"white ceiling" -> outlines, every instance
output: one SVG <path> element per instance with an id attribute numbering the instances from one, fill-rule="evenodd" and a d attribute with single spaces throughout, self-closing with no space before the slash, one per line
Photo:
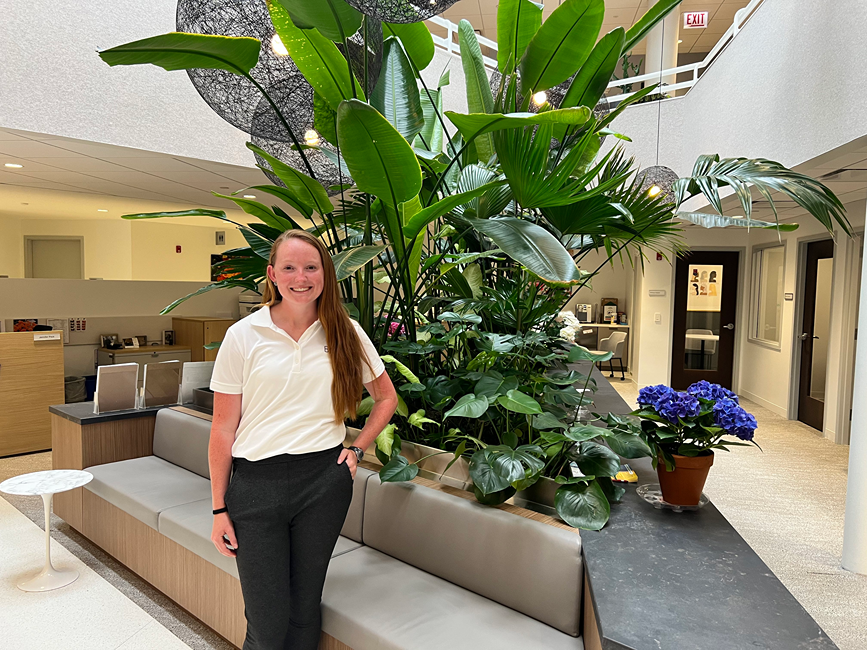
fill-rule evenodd
<path id="1" fill-rule="evenodd" d="M 708 53 L 733 22 L 735 12 L 748 4 L 748 0 L 684 0 L 676 10 L 680 12 L 708 11 L 708 27 L 704 29 L 681 29 L 679 38 L 683 41 L 679 46 L 679 53 Z M 460 0 L 441 15 L 456 24 L 462 19 L 466 19 L 487 38 L 496 41 L 497 35 L 496 17 L 498 0 Z M 605 0 L 606 12 L 600 34 L 604 35 L 620 25 L 627 29 L 640 19 L 653 3 L 646 0 Z M 561 4 L 560 0 L 551 0 L 544 2 L 543 19 L 547 19 L 550 14 Z M 644 54 L 646 50 L 644 41 L 633 50 L 633 54 Z"/>
<path id="2" fill-rule="evenodd" d="M 0 212 L 13 216 L 43 218 L 115 219 L 122 214 L 162 210 L 180 210 L 200 206 L 234 211 L 234 203 L 212 196 L 212 191 L 228 194 L 252 185 L 269 182 L 260 170 L 252 167 L 254 160 L 252 155 L 250 168 L 56 136 L 0 128 Z M 21 169 L 5 167 L 6 163 L 23 165 Z"/>

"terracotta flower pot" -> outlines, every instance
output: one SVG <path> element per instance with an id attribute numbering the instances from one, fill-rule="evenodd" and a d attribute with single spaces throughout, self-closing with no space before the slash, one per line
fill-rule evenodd
<path id="1" fill-rule="evenodd" d="M 660 456 L 657 469 L 663 499 L 672 505 L 691 506 L 698 505 L 707 476 L 714 460 L 713 452 L 707 455 L 692 457 L 673 454 L 676 467 L 674 471 L 666 471 L 665 463 Z"/>

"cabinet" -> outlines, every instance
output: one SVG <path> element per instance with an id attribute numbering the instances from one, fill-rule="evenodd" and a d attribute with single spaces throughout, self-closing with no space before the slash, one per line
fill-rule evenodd
<path id="1" fill-rule="evenodd" d="M 218 349 L 207 350 L 203 347 L 210 343 L 222 341 L 228 329 L 236 320 L 230 319 L 203 317 L 174 317 L 172 321 L 176 344 L 189 347 L 191 351 L 191 361 L 215 361 Z"/>
<path id="2" fill-rule="evenodd" d="M 51 420 L 48 408 L 52 405 L 63 404 L 65 400 L 64 381 L 64 364 L 62 334 L 55 340 L 34 340 L 34 334 L 47 334 L 44 332 L 0 333 L 0 457 L 15 454 L 51 449 Z"/>
<path id="3" fill-rule="evenodd" d="M 130 348 L 115 350 L 100 347 L 97 353 L 97 366 L 130 363 L 139 363 L 138 383 L 142 384 L 144 371 L 143 366 L 146 364 L 177 360 L 183 362 L 191 361 L 191 351 L 189 347 L 177 345 L 173 346 L 153 346 L 138 348 Z"/>

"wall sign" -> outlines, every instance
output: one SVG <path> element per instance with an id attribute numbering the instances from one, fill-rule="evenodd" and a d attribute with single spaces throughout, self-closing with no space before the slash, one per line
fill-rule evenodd
<path id="1" fill-rule="evenodd" d="M 690 264 L 689 269 L 687 300 L 687 311 L 712 312 L 717 312 L 721 310 L 722 279 L 723 265 L 694 265 Z"/>
<path id="2" fill-rule="evenodd" d="M 708 23 L 708 12 L 685 12 L 683 15 L 684 21 L 683 25 L 684 29 L 703 29 L 707 27 Z"/>

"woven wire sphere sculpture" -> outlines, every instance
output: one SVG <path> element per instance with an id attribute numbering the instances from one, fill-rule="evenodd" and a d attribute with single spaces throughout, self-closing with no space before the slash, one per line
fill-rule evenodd
<path id="1" fill-rule="evenodd" d="M 672 185 L 678 179 L 678 175 L 671 169 L 667 167 L 658 165 L 652 166 L 638 172 L 636 179 L 640 182 L 642 190 L 647 192 L 649 196 L 664 196 L 669 202 L 673 201 L 672 190 Z"/>
<path id="2" fill-rule="evenodd" d="M 250 71 L 250 76 L 265 89 L 279 107 L 297 141 L 302 141 L 307 127 L 307 114 L 313 111 L 313 90 L 290 57 L 275 32 L 266 3 L 261 0 L 179 0 L 176 17 L 176 29 L 183 32 L 231 36 L 246 36 L 256 38 L 262 43 L 258 64 Z M 260 91 L 248 79 L 223 70 L 191 69 L 188 74 L 195 88 L 212 109 L 226 121 L 249 134 L 270 140 L 291 142 L 292 138 L 277 112 L 263 97 Z M 371 90 L 378 78 L 381 67 L 382 43 L 382 29 L 379 21 L 370 21 L 371 26 L 367 29 L 367 58 L 368 86 Z M 359 79 L 363 78 L 364 64 L 364 39 L 361 30 L 349 39 L 350 59 Z"/>
<path id="3" fill-rule="evenodd" d="M 443 12 L 459 0 L 346 0 L 348 4 L 367 16 L 391 23 L 413 23 L 422 21 Z"/>

